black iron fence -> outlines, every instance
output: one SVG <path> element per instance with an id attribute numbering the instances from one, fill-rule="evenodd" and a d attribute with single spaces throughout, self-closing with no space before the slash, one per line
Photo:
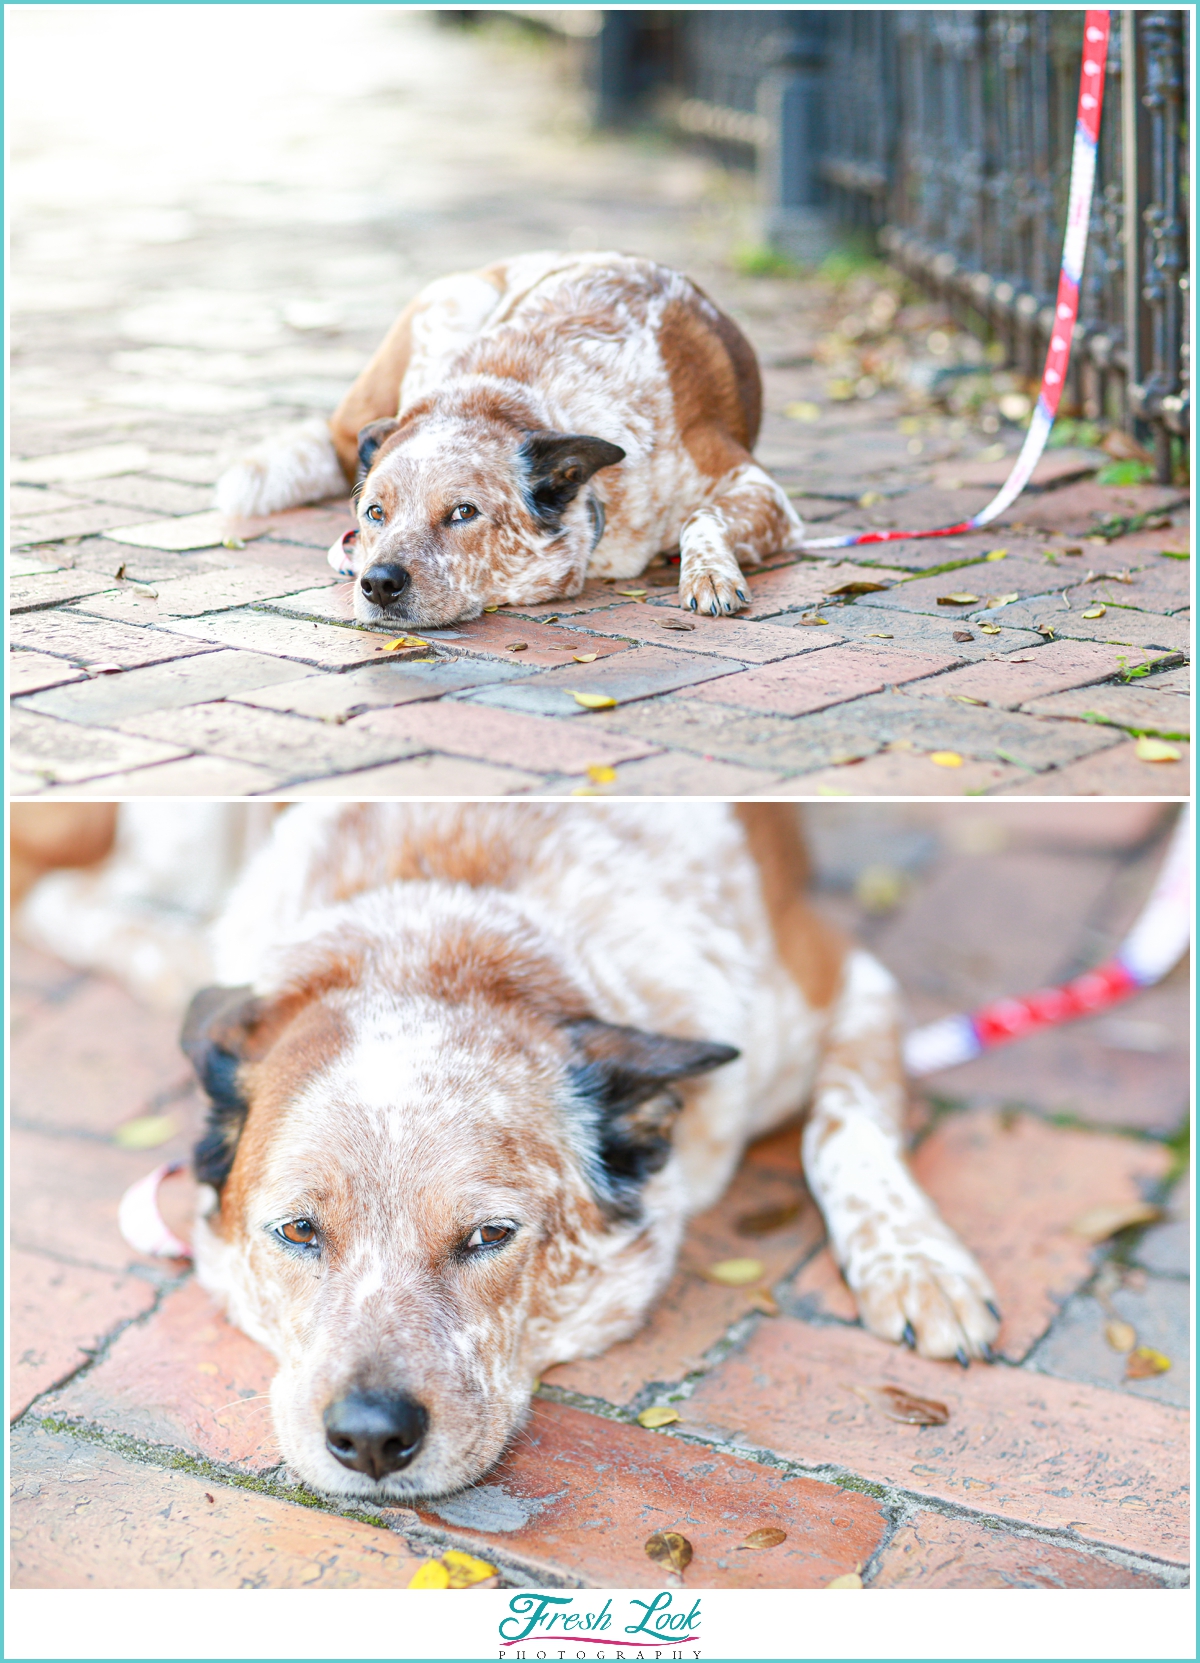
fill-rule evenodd
<path id="1" fill-rule="evenodd" d="M 915 280 L 944 298 L 964 323 L 1002 342 L 1011 363 L 1038 375 L 1050 333 L 1064 227 L 1082 45 L 1083 11 L 743 11 L 703 8 L 688 12 L 604 12 L 595 63 L 602 117 L 619 120 L 655 98 L 677 126 L 755 164 L 763 175 L 768 235 L 785 251 L 812 252 L 832 226 L 858 227 Z M 1190 11 L 1114 11 L 1089 244 L 1067 406 L 1088 417 L 1115 419 L 1154 444 L 1158 476 L 1171 477 L 1171 435 L 1187 437 L 1190 417 L 1188 82 Z"/>

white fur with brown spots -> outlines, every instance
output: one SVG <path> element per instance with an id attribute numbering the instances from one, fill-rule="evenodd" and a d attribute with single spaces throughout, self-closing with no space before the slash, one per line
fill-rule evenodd
<path id="1" fill-rule="evenodd" d="M 217 504 L 229 514 L 263 514 L 332 495 L 340 478 L 357 487 L 358 531 L 329 551 L 334 568 L 353 578 L 355 614 L 363 621 L 431 627 L 475 617 L 487 606 L 528 604 L 576 595 L 587 577 L 632 578 L 660 553 L 680 551 L 680 604 L 712 613 L 733 613 L 747 603 L 741 568 L 800 541 L 804 529 L 786 494 L 752 459 L 761 413 L 761 388 L 753 351 L 735 325 L 687 277 L 650 261 L 616 254 L 540 253 L 432 282 L 407 307 L 332 418 L 324 440 L 310 425 L 278 437 L 231 468 L 218 483 Z"/>
<path id="2" fill-rule="evenodd" d="M 279 1358 L 272 1398 L 283 1453 L 307 1483 L 338 1493 L 406 1498 L 445 1493 L 481 1477 L 523 1423 L 533 1382 L 552 1363 L 600 1351 L 638 1328 L 670 1274 L 686 1218 L 720 1196 L 746 1143 L 814 1099 L 802 1146 L 806 1171 L 867 1326 L 935 1357 L 985 1356 L 997 1329 L 987 1279 L 919 1193 L 903 1162 L 896 996 L 889 975 L 862 951 L 846 952 L 807 907 L 786 864 L 793 812 L 786 805 L 412 804 L 294 806 L 246 869 L 215 933 L 217 976 L 236 990 L 199 995 L 186 1035 L 219 1121 L 195 1246 L 200 1277 L 238 1324 Z M 344 1404 L 407 1404 L 403 1456 L 387 1471 L 355 1464 L 337 1442 Z"/>

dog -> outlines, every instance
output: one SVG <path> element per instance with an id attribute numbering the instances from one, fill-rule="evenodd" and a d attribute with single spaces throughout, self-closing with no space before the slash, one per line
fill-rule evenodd
<path id="1" fill-rule="evenodd" d="M 754 351 L 734 323 L 687 277 L 648 260 L 613 254 L 536 253 L 431 283 L 404 310 L 329 422 L 306 424 L 237 463 L 217 483 L 217 506 L 230 515 L 260 515 L 354 490 L 358 526 L 329 550 L 334 569 L 354 580 L 354 612 L 359 621 L 430 628 L 475 618 L 488 606 L 525 605 L 577 595 L 587 577 L 634 578 L 660 553 L 678 551 L 680 605 L 714 615 L 731 614 L 748 604 L 742 566 L 799 543 L 804 527 L 785 493 L 752 458 L 763 402 Z"/>
<path id="2" fill-rule="evenodd" d="M 804 896 L 805 859 L 794 810 L 785 804 L 329 804 L 287 808 L 243 870 L 212 933 L 217 984 L 194 996 L 182 1038 L 211 1106 L 194 1162 L 202 1188 L 193 1246 L 199 1278 L 237 1324 L 278 1358 L 271 1398 L 280 1445 L 293 1472 L 325 1493 L 405 1501 L 452 1492 L 482 1477 L 522 1426 L 536 1379 L 553 1364 L 601 1351 L 638 1329 L 670 1276 L 687 1218 L 719 1198 L 746 1145 L 809 1104 L 800 1142 L 805 1175 L 868 1329 L 932 1358 L 989 1359 L 999 1317 L 989 1280 L 916 1185 L 904 1161 L 897 988 L 887 970 L 820 920 Z"/>

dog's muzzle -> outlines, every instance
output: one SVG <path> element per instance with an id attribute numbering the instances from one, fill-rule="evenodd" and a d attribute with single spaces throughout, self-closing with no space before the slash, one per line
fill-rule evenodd
<path id="1" fill-rule="evenodd" d="M 423 1441 L 428 1422 L 427 1412 L 422 1406 L 404 1395 L 373 1392 L 351 1392 L 327 1407 L 324 1414 L 327 1450 L 346 1468 L 364 1473 L 378 1481 L 408 1465 L 417 1453 Z"/>

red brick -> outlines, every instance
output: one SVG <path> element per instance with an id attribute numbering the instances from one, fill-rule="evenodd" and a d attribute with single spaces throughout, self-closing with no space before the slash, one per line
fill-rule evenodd
<path id="1" fill-rule="evenodd" d="M 1190 562 L 1142 555 L 1134 570 L 1122 574 L 1129 582 L 1097 575 L 1092 581 L 1066 591 L 1073 608 L 1100 605 L 1172 613 L 1188 606 L 1191 593 Z M 1121 572 L 1124 560 L 1100 557 L 1087 563 L 1099 574 Z"/>
<path id="2" fill-rule="evenodd" d="M 847 561 L 806 560 L 799 563 L 759 573 L 747 572 L 751 604 L 738 616 L 748 619 L 759 619 L 787 612 L 814 609 L 838 586 L 855 581 L 888 585 L 893 575 Z M 828 632 L 835 635 L 835 627 Z"/>
<path id="3" fill-rule="evenodd" d="M 646 1555 L 643 1544 L 655 1531 L 678 1530 L 691 1542 L 694 1556 L 683 1578 L 687 1588 L 820 1587 L 866 1562 L 881 1540 L 886 1522 L 881 1505 L 866 1496 L 715 1452 L 555 1404 L 536 1402 L 531 1420 L 511 1450 L 485 1482 L 462 1498 L 485 1519 L 490 1491 L 502 1490 L 507 1509 L 527 1505 L 531 1517 L 519 1529 L 499 1534 L 464 1524 L 451 1531 L 473 1553 L 511 1555 L 544 1579 L 596 1587 L 662 1587 L 668 1578 Z M 737 1550 L 747 1533 L 766 1526 L 785 1529 L 787 1541 L 770 1551 Z M 427 1523 L 445 1526 L 432 1505 L 421 1513 Z"/>
<path id="4" fill-rule="evenodd" d="M 963 697 L 1002 708 L 1014 709 L 1031 699 L 1096 682 L 1118 673 L 1120 657 L 1128 657 L 1117 648 L 1086 641 L 1058 640 L 1001 658 L 966 665 L 912 689 L 916 693 L 936 697 Z"/>
<path id="5" fill-rule="evenodd" d="M 1005 483 L 1013 466 L 1015 455 L 1008 455 L 995 461 L 986 461 L 980 458 L 947 461 L 937 464 L 933 470 L 933 483 L 941 489 L 969 487 L 999 487 Z M 1095 472 L 1100 464 L 1093 453 L 1074 449 L 1064 449 L 1045 452 L 1036 465 L 1030 478 L 1030 486 L 1043 488 L 1061 484 Z"/>
<path id="6" fill-rule="evenodd" d="M 617 770 L 617 780 L 606 788 L 598 789 L 596 795 L 670 797 L 695 795 L 723 798 L 743 798 L 760 794 L 784 795 L 788 782 L 768 771 L 705 758 L 684 752 L 661 752 L 656 755 L 622 764 Z"/>
<path id="7" fill-rule="evenodd" d="M 620 590 L 641 589 L 646 591 L 648 599 L 668 598 L 677 592 L 677 577 L 658 572 L 628 579 L 614 580 L 589 579 L 577 596 L 538 603 L 502 607 L 496 616 L 540 619 L 573 616 L 625 603 L 626 598 L 620 594 Z"/>
<path id="8" fill-rule="evenodd" d="M 112 1133 L 121 1123 L 159 1107 L 169 1113 L 194 1080 L 191 1069 L 178 1047 L 179 1019 L 145 1009 L 114 981 L 90 977 L 71 998 L 44 1011 L 13 1044 L 12 1113 L 16 1121 L 46 1129 Z"/>
<path id="9" fill-rule="evenodd" d="M 950 848 L 971 855 L 992 855 L 1007 849 L 1088 852 L 1116 852 L 1134 849 L 1145 842 L 1174 810 L 1160 803 L 1107 802 L 1100 804 L 1052 802 L 1033 808 L 999 801 L 965 814 L 957 805 L 933 806 L 921 810 L 938 824 Z"/>
<path id="10" fill-rule="evenodd" d="M 510 617 L 495 613 L 455 627 L 454 634 L 462 638 L 446 643 L 456 652 L 494 656 L 521 666 L 557 666 L 571 663 L 573 654 L 593 653 L 605 657 L 628 650 L 627 642 L 589 633 L 581 629 L 570 629 L 528 620 L 516 621 Z M 511 652 L 508 645 L 514 642 L 526 642 L 525 650 Z"/>
<path id="11" fill-rule="evenodd" d="M 354 528 L 357 523 L 348 500 L 281 511 L 266 517 L 267 537 L 271 542 L 283 542 L 315 547 L 325 551 L 346 531 Z"/>
<path id="12" fill-rule="evenodd" d="M 373 712 L 347 725 L 350 732 L 360 729 L 429 749 L 535 771 L 583 774 L 591 764 L 609 765 L 653 754 L 658 747 L 607 729 L 602 716 L 591 715 L 570 723 L 453 700 Z"/>
<path id="13" fill-rule="evenodd" d="M 236 1588 L 405 1588 L 422 1563 L 392 1531 L 176 1471 L 139 1464 L 102 1447 L 39 1429 L 19 1430 L 13 1462 L 12 1585 L 18 1588 Z"/>
<path id="14" fill-rule="evenodd" d="M 18 1033 L 50 1013 L 58 1003 L 71 997 L 83 984 L 83 974 L 52 955 L 30 944 L 14 933 L 9 943 L 9 1042 L 12 1047 Z"/>
<path id="15" fill-rule="evenodd" d="M 808 1320 L 815 1318 L 832 1319 L 847 1323 L 856 1323 L 858 1319 L 857 1305 L 828 1247 L 821 1249 L 800 1271 L 790 1285 L 791 1296 L 798 1304 L 797 1314 Z"/>
<path id="16" fill-rule="evenodd" d="M 9 1408 L 12 1419 L 22 1413 L 33 1399 L 76 1370 L 115 1327 L 151 1308 L 157 1291 L 146 1281 L 70 1264 L 16 1248 L 10 1253 L 11 1303 Z"/>
<path id="17" fill-rule="evenodd" d="M 955 657 L 918 654 L 888 649 L 853 646 L 834 646 L 803 659 L 790 659 L 733 675 L 694 690 L 694 697 L 715 703 L 741 705 L 786 716 L 794 716 L 822 709 L 898 684 L 935 674 L 956 662 Z"/>
<path id="18" fill-rule="evenodd" d="M 1158 1577 L 1109 1563 L 1103 1559 L 1031 1537 L 1013 1535 L 964 1519 L 923 1511 L 898 1531 L 884 1550 L 869 1580 L 870 1588 L 1153 1588 L 1167 1585 Z"/>
<path id="19" fill-rule="evenodd" d="M 1152 690 L 1150 686 L 1109 684 L 1097 687 L 1086 687 L 1045 697 L 1037 697 L 1023 707 L 1027 713 L 1040 716 L 1080 719 L 1099 717 L 1110 723 L 1138 732 L 1173 735 L 1190 735 L 1190 697 Z"/>
<path id="20" fill-rule="evenodd" d="M 722 1200 L 689 1223 L 675 1276 L 653 1308 L 646 1326 L 631 1339 L 610 1347 L 601 1357 L 583 1359 L 551 1368 L 544 1381 L 620 1405 L 631 1401 L 646 1384 L 674 1382 L 702 1366 L 703 1353 L 739 1318 L 751 1310 L 751 1287 L 729 1288 L 706 1281 L 703 1272 L 712 1264 L 735 1257 L 754 1257 L 764 1264 L 764 1285 L 771 1286 L 808 1252 L 824 1234 L 820 1217 L 804 1188 L 799 1159 L 798 1130 L 792 1129 L 783 1137 L 751 1149 Z M 803 1203 L 802 1215 L 781 1230 L 762 1237 L 742 1235 L 736 1227 L 739 1218 L 795 1201 Z"/>
<path id="21" fill-rule="evenodd" d="M 1170 1159 L 1161 1147 L 1112 1136 L 1049 1126 L 1027 1115 L 984 1111 L 950 1117 L 915 1151 L 913 1172 L 951 1226 L 975 1252 L 994 1285 L 1004 1318 L 997 1349 L 1017 1361 L 1053 1321 L 1063 1301 L 1090 1277 L 1092 1270 L 1090 1244 L 1070 1232 L 1073 1222 L 1091 1207 L 1142 1200 L 1147 1186 L 1163 1177 Z"/>
<path id="22" fill-rule="evenodd" d="M 44 1134 L 15 1128 L 10 1138 L 10 1169 L 12 1176 L 10 1215 L 13 1243 L 31 1250 L 66 1256 L 99 1269 L 123 1272 L 134 1262 L 153 1267 L 160 1275 L 169 1273 L 169 1263 L 139 1257 L 123 1240 L 117 1226 L 117 1209 L 125 1189 L 162 1161 L 188 1159 L 191 1139 L 180 1134 L 156 1150 L 128 1151 L 100 1140 Z"/>
<path id="23" fill-rule="evenodd" d="M 96 1424 L 106 1430 L 253 1471 L 271 1468 L 280 1462 L 267 1393 L 277 1366 L 268 1353 L 230 1324 L 195 1281 L 168 1295 L 150 1322 L 123 1332 L 100 1364 L 39 1407 L 41 1414 Z"/>
<path id="24" fill-rule="evenodd" d="M 63 660 L 35 651 L 10 649 L 7 658 L 6 686 L 10 697 L 31 693 L 85 679 L 85 673 Z"/>
<path id="25" fill-rule="evenodd" d="M 797 797 L 854 796 L 918 796 L 975 795 L 1030 778 L 1026 771 L 1009 763 L 966 760 L 959 768 L 947 768 L 932 762 L 928 753 L 898 750 L 882 752 L 854 763 L 828 767 L 786 779 L 779 788 L 765 788 L 759 795 Z"/>
<path id="26" fill-rule="evenodd" d="M 808 652 L 825 645 L 826 631 L 788 628 L 775 623 L 757 624 L 742 616 L 710 618 L 699 613 L 683 615 L 678 608 L 665 604 L 648 606 L 636 602 L 609 609 L 587 621 L 593 632 L 619 634 L 637 640 L 684 650 L 731 658 L 747 664 L 762 664 Z"/>
<path id="27" fill-rule="evenodd" d="M 966 1098 L 975 1103 L 1026 1104 L 1046 1114 L 1068 1114 L 1091 1124 L 1133 1128 L 1162 1136 L 1177 1130 L 1188 1104 L 1188 1055 L 1186 1038 L 1153 1053 L 1119 1048 L 1106 1041 L 1107 1019 L 1098 1019 L 1039 1034 L 989 1053 L 972 1063 L 930 1077 L 931 1089 L 951 1097 Z M 1153 1022 L 1152 992 L 1142 994 L 1115 1012 L 1111 1021 Z"/>
<path id="28" fill-rule="evenodd" d="M 1073 761 L 1006 790 L 1005 795 L 1058 796 L 1142 796 L 1186 798 L 1191 790 L 1190 744 L 1174 742 L 1181 755 L 1178 762 L 1144 763 L 1136 756 L 1136 741 L 1130 740 Z"/>
<path id="29" fill-rule="evenodd" d="M 1189 1548 L 1189 1445 L 1187 1412 L 1107 1390 L 1000 1366 L 970 1368 L 932 1362 L 852 1328 L 813 1326 L 782 1317 L 760 1327 L 742 1353 L 731 1357 L 705 1378 L 680 1410 L 685 1429 L 761 1448 L 810 1466 L 834 1463 L 866 1478 L 1043 1529 L 1074 1530 L 1078 1536 L 1174 1562 L 1186 1562 Z M 950 1417 L 945 1426 L 917 1427 L 889 1421 L 855 1394 L 858 1386 L 892 1385 L 948 1406 Z"/>
<path id="30" fill-rule="evenodd" d="M 1157 510 L 1164 511 L 1181 501 L 1185 493 L 1176 487 L 1151 484 L 1108 486 L 1091 481 L 1083 481 L 1039 496 L 1019 498 L 1000 520 L 1001 525 L 1026 525 L 1081 536 L 1094 532 L 1107 517 L 1127 517 Z"/>

